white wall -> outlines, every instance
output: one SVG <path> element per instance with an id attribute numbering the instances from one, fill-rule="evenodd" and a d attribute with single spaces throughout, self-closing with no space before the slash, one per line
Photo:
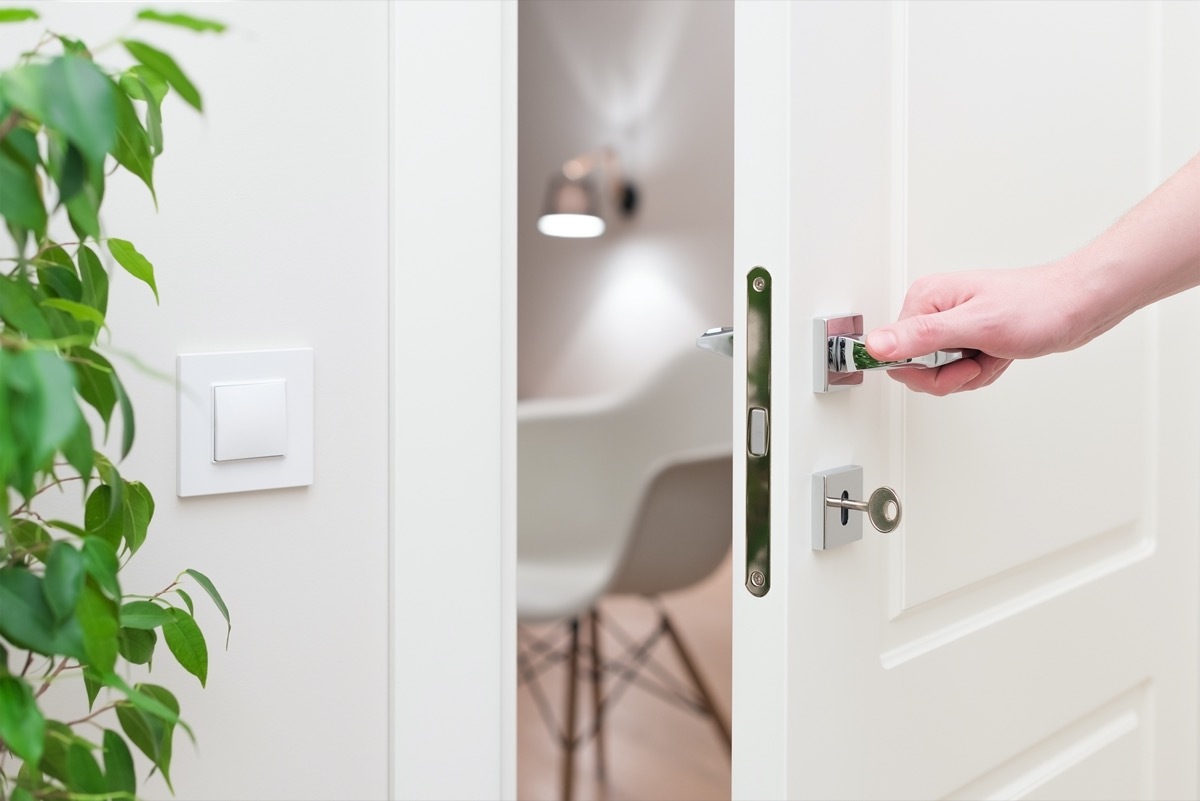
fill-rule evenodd
<path id="1" fill-rule="evenodd" d="M 586 394 L 619 388 L 642 379 L 676 348 L 688 346 L 707 327 L 731 324 L 733 89 L 733 11 L 727 0 L 663 0 L 659 2 L 522 0 L 520 4 L 518 250 L 519 272 L 519 393 L 521 397 Z M 609 215 L 609 232 L 595 240 L 553 240 L 535 231 L 548 181 L 565 159 L 605 143 L 618 149 L 630 176 L 641 189 L 642 205 L 637 217 L 626 222 Z"/>
<path id="2" fill-rule="evenodd" d="M 183 715 L 197 733 L 198 749 L 177 736 L 173 774 L 178 799 L 381 799 L 388 793 L 388 82 L 388 4 L 376 2 L 293 2 L 171 5 L 230 23 L 229 33 L 215 38 L 143 23 L 136 34 L 174 54 L 204 93 L 206 112 L 202 119 L 174 98 L 165 110 L 166 149 L 155 170 L 161 208 L 157 214 L 142 187 L 113 179 L 104 220 L 112 234 L 130 239 L 155 263 L 163 306 L 156 308 L 147 289 L 123 274 L 115 277 L 110 317 L 113 347 L 131 351 L 152 368 L 172 374 L 177 353 L 301 346 L 314 347 L 316 366 L 315 482 L 308 488 L 184 499 L 175 497 L 175 400 L 173 384 L 123 368 L 138 412 L 138 440 L 122 471 L 149 484 L 158 504 L 149 539 L 122 580 L 128 591 L 155 592 L 188 566 L 210 574 L 228 600 L 234 626 L 228 653 L 221 618 L 197 600 L 212 657 L 207 690 L 175 668 L 164 647 L 152 678 L 179 691 Z M 120 31 L 141 6 L 119 3 L 38 3 L 48 27 L 98 43 Z M 6 62 L 41 33 L 37 23 L 2 27 L 0 49 Z M 145 797 L 169 797 L 157 777 L 144 786 Z M 101 55 L 119 62 L 124 54 L 116 48 Z"/>

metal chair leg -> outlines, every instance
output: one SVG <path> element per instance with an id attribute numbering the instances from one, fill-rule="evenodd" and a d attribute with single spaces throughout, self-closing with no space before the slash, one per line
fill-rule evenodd
<path id="1" fill-rule="evenodd" d="M 574 757 L 578 738 L 576 734 L 576 716 L 579 649 L 579 634 L 580 622 L 578 618 L 573 618 L 570 622 L 570 648 L 568 662 L 566 719 L 563 744 L 562 793 L 563 801 L 571 801 L 573 792 L 574 776 Z"/>
<path id="2" fill-rule="evenodd" d="M 665 609 L 660 606 L 661 624 L 664 630 L 668 635 L 689 675 L 728 750 L 731 752 L 732 737 L 729 725 L 717 708 L 713 698 L 693 659 L 673 625 Z"/>
<path id="3" fill-rule="evenodd" d="M 592 662 L 591 674 L 593 703 L 593 735 L 595 739 L 597 774 L 601 781 L 606 781 L 606 761 L 603 731 L 602 674 L 603 664 L 601 654 L 598 607 L 593 607 L 590 611 L 590 638 Z"/>

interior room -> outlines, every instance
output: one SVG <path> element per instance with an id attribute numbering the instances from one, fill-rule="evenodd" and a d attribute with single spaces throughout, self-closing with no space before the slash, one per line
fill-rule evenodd
<path id="1" fill-rule="evenodd" d="M 729 798 L 728 716 L 730 709 L 730 571 L 726 508 L 705 512 L 720 519 L 725 540 L 699 559 L 697 576 L 671 577 L 693 550 L 703 548 L 703 523 L 682 529 L 670 519 L 711 489 L 701 474 L 680 474 L 677 494 L 663 500 L 668 552 L 625 554 L 634 524 L 627 512 L 646 500 L 659 468 L 645 465 L 729 436 L 728 399 L 720 397 L 689 443 L 665 441 L 666 429 L 680 428 L 692 407 L 687 393 L 731 394 L 731 360 L 695 347 L 705 329 L 730 325 L 732 310 L 732 2 L 639 2 L 524 0 L 519 5 L 518 229 L 518 450 L 520 495 L 518 557 L 519 682 L 518 798 L 714 799 Z M 580 559 L 594 564 L 597 629 L 586 612 L 579 617 L 576 714 L 567 720 L 571 607 L 584 601 L 536 597 L 555 590 L 540 578 L 548 569 L 567 573 Z M 538 228 L 571 170 L 588 173 L 578 185 L 594 193 L 605 228 L 600 236 L 571 238 L 545 234 Z M 635 474 L 625 493 L 601 477 L 588 486 L 611 495 L 596 509 L 587 500 L 555 509 L 547 493 L 568 497 L 581 490 L 563 476 L 574 468 Z M 723 722 L 708 714 L 669 635 L 660 632 L 659 602 L 665 608 Z M 606 447 L 571 433 L 571 426 L 602 425 Z M 601 726 L 597 734 L 592 670 L 600 663 Z M 653 577 L 630 577 L 629 559 L 652 565 Z M 648 668 L 633 656 L 646 637 L 653 637 Z M 728 447 L 722 469 L 714 474 L 728 496 Z M 559 545 L 533 542 L 560 525 Z M 574 723 L 574 746 L 564 746 L 567 723 Z M 598 664 L 589 647 L 596 632 L 601 646 Z M 574 547 L 570 528 L 585 528 Z"/>

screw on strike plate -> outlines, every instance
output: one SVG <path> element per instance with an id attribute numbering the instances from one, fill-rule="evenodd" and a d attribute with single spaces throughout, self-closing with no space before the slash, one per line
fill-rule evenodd
<path id="1" fill-rule="evenodd" d="M 765 577 L 763 573 L 757 570 L 750 573 L 750 580 L 752 585 L 756 587 L 762 587 L 765 583 Z"/>
<path id="2" fill-rule="evenodd" d="M 766 280 L 762 277 L 756 277 L 752 283 L 753 289 L 758 292 L 762 292 L 766 287 Z"/>

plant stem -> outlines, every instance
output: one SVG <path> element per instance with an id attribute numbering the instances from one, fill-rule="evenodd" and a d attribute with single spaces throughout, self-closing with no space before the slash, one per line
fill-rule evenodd
<path id="1" fill-rule="evenodd" d="M 103 713 L 116 708 L 118 702 L 114 702 L 93 712 L 85 717 L 72 721 L 71 721 L 65 725 L 72 727 L 76 725 L 90 721 Z"/>
<path id="2" fill-rule="evenodd" d="M 0 124 L 0 141 L 6 138 L 9 133 L 18 125 L 22 118 L 21 112 L 13 108 Z"/>
<path id="3" fill-rule="evenodd" d="M 55 668 L 52 674 L 47 677 L 39 688 L 35 693 L 35 698 L 41 697 L 48 689 L 52 683 L 67 667 L 69 660 L 65 659 Z"/>

